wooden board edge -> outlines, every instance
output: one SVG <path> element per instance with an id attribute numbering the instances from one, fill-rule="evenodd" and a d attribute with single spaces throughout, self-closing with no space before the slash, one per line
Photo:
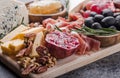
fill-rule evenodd
<path id="1" fill-rule="evenodd" d="M 118 52 L 120 51 L 119 45 L 120 47 L 120 43 L 117 44 L 110 47 L 99 51 L 91 54 L 92 55 L 88 55 L 78 56 L 79 58 L 75 60 L 70 62 L 70 63 L 65 64 L 59 67 L 60 68 L 52 69 L 54 70 L 50 72 L 46 72 L 38 75 L 34 74 L 33 75 L 32 74 L 33 78 L 53 78 L 61 75 L 76 69 L 91 63 L 101 59 L 108 56 Z M 80 60 L 83 59 L 82 61 Z"/>
<path id="2" fill-rule="evenodd" d="M 72 61 L 61 66 L 55 69 L 52 69 L 52 71 L 47 71 L 41 74 L 31 74 L 27 76 L 23 76 L 21 73 L 21 72 L 17 63 L 9 57 L 0 53 L 0 61 L 4 64 L 19 76 L 22 78 L 53 78 L 61 75 L 76 69 L 91 63 L 103 58 L 118 52 L 120 51 L 119 45 L 120 47 L 120 43 L 117 44 L 112 46 L 104 49 L 97 52 L 95 52 L 89 55 L 84 55 L 80 56 L 74 55 L 78 57 L 76 60 Z"/>

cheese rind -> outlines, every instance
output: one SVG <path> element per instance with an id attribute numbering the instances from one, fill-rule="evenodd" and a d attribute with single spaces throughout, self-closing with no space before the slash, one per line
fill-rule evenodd
<path id="1" fill-rule="evenodd" d="M 22 19 L 24 24 L 28 24 L 28 11 L 24 3 L 18 1 L 12 0 L 0 0 L 0 38 L 4 37 L 4 36 L 14 29 L 16 27 L 21 24 L 22 21 Z"/>

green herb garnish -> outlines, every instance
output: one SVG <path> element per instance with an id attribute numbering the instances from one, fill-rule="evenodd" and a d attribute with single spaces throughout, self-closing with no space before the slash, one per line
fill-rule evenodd
<path id="1" fill-rule="evenodd" d="M 82 33 L 86 35 L 95 35 L 104 36 L 113 35 L 117 33 L 118 33 L 118 31 L 114 29 L 108 28 L 94 29 L 84 26 L 82 27 L 84 28 L 79 29 L 81 28 L 76 28 L 72 30 L 75 31 L 79 33 Z"/>
<path id="2" fill-rule="evenodd" d="M 58 27 L 55 25 L 55 29 L 56 29 L 61 32 L 63 31 Z"/>

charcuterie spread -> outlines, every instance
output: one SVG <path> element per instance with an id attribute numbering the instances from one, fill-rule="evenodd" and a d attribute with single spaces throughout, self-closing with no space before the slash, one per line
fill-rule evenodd
<path id="1" fill-rule="evenodd" d="M 35 15 L 42 14 L 44 15 L 49 14 L 55 14 L 62 11 L 61 9 L 63 6 L 61 2 L 60 1 L 52 0 L 47 1 L 47 0 L 42 1 L 38 1 L 32 2 L 24 8 L 16 4 L 14 4 L 14 1 L 10 0 L 10 2 L 9 7 L 2 7 L 5 8 L 9 8 L 7 9 L 2 12 L 6 14 L 5 15 L 1 15 L 3 19 L 1 22 L 0 27 L 1 40 L 0 47 L 1 45 L 2 54 L 8 56 L 18 64 L 21 70 L 22 75 L 28 75 L 31 73 L 39 74 L 45 72 L 50 68 L 54 67 L 60 59 L 64 59 L 72 55 L 75 55 L 80 57 L 84 55 L 90 55 L 91 50 L 93 53 L 99 51 L 102 47 L 106 48 L 110 46 L 114 45 L 120 42 L 120 32 L 119 34 L 120 28 L 120 9 L 115 7 L 113 1 L 107 0 L 92 0 L 82 4 L 82 9 L 79 9 L 79 11 L 69 13 L 68 16 L 64 17 L 59 17 L 58 15 L 57 19 L 52 18 L 46 18 L 42 20 L 42 22 L 37 21 L 33 22 L 32 23 L 29 19 L 30 23 L 28 24 L 27 25 L 29 14 L 37 14 Z M 25 9 L 24 13 L 21 9 Z M 20 14 L 16 15 L 17 11 Z M 11 19 L 11 23 L 10 21 L 8 22 L 9 19 Z M 2 0 L 3 2 L 7 0 Z M 1 35 L 4 34 L 3 36 Z"/>

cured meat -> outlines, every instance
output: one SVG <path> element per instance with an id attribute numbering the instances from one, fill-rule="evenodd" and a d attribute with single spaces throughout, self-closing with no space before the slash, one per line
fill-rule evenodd
<path id="1" fill-rule="evenodd" d="M 43 21 L 43 23 L 42 23 L 45 28 L 51 30 L 49 29 L 54 30 L 55 25 L 56 26 L 60 28 L 63 27 L 65 27 L 69 29 L 69 30 L 75 28 L 75 27 L 80 28 L 81 28 L 84 22 L 84 19 L 80 13 L 74 13 L 76 14 L 71 14 L 70 16 L 71 20 L 70 20 L 60 17 L 56 20 L 55 20 L 51 18 L 49 18 Z M 65 30 L 65 29 L 64 28 L 64 30 Z"/>
<path id="2" fill-rule="evenodd" d="M 53 31 L 55 32 L 52 32 L 48 34 L 47 34 L 45 39 L 46 41 L 46 45 L 48 48 L 51 54 L 55 57 L 59 59 L 61 59 L 71 55 L 78 50 L 78 46 L 80 45 L 78 38 L 75 37 L 70 34 L 69 34 L 65 32 Z"/>
<path id="3" fill-rule="evenodd" d="M 72 33 L 73 35 L 79 39 L 80 46 L 79 47 L 79 51 L 78 49 L 77 54 L 81 55 L 82 54 L 86 54 L 90 51 L 92 50 L 93 51 L 98 51 L 100 48 L 100 41 L 94 39 L 81 34 L 76 33 Z"/>
<path id="4" fill-rule="evenodd" d="M 48 47 L 51 52 L 52 50 L 51 54 L 57 58 L 64 58 L 74 53 L 75 52 L 77 51 L 74 51 L 73 53 L 73 49 L 69 49 L 64 46 L 70 47 L 72 46 L 68 46 L 70 45 L 63 43 L 65 42 L 63 41 L 67 39 L 63 37 L 66 35 L 64 34 L 69 35 L 65 33 L 70 33 L 72 35 L 70 32 L 72 31 L 70 30 L 77 28 L 81 28 L 84 22 L 84 19 L 80 13 L 73 13 L 75 14 L 71 14 L 69 15 L 70 19 L 68 20 L 64 18 L 60 17 L 56 20 L 52 19 L 47 19 L 43 21 L 43 25 L 45 25 L 46 29 L 50 30 L 54 30 L 52 31 L 54 32 L 50 33 L 46 36 L 47 47 Z M 95 51 L 100 49 L 100 42 L 94 39 L 88 37 L 81 34 L 79 34 L 76 32 L 78 34 L 73 34 L 74 37 L 78 39 L 79 43 L 78 49 L 80 49 L 77 52 L 77 54 L 85 54 L 91 50 Z M 54 31 L 55 30 L 55 26 L 56 26 L 63 32 L 58 32 Z M 72 38 L 70 37 L 72 36 L 68 37 L 66 38 Z M 52 41 L 49 41 L 50 40 Z"/>
<path id="5" fill-rule="evenodd" d="M 89 46 L 87 50 L 90 51 L 90 50 L 94 51 L 98 51 L 100 48 L 100 41 L 94 39 L 86 36 L 82 35 L 82 37 L 87 44 L 89 44 Z"/>

